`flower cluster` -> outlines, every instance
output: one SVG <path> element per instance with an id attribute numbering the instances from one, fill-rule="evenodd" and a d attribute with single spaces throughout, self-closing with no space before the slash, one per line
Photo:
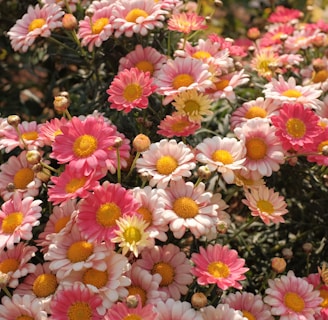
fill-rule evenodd
<path id="1" fill-rule="evenodd" d="M 7 320 L 29 319 L 186 320 L 246 319 L 251 320 L 328 319 L 328 284 L 326 266 L 299 276 L 292 269 L 285 273 L 285 259 L 272 260 L 272 273 L 262 280 L 263 286 L 251 291 L 249 287 L 255 272 L 240 247 L 232 245 L 241 232 L 252 225 L 278 229 L 288 218 L 288 201 L 270 182 L 285 168 L 294 169 L 299 162 L 318 167 L 328 165 L 328 59 L 326 54 L 328 22 L 307 22 L 300 10 L 277 6 L 270 12 L 264 29 L 249 28 L 246 40 L 225 38 L 210 31 L 209 23 L 202 14 L 201 3 L 176 0 L 145 1 L 141 0 L 49 1 L 28 7 L 27 13 L 7 32 L 13 51 L 24 54 L 55 44 L 74 51 L 91 69 L 90 78 L 102 77 L 108 82 L 98 90 L 106 107 L 83 114 L 74 113 L 74 88 L 56 94 L 53 103 L 55 117 L 39 122 L 14 115 L 0 118 L 0 149 L 4 160 L 0 167 L 0 285 L 3 295 L 0 306 L 0 318 Z M 237 206 L 247 212 L 244 225 L 234 231 Z M 119 60 L 107 62 L 106 54 L 116 49 Z"/>

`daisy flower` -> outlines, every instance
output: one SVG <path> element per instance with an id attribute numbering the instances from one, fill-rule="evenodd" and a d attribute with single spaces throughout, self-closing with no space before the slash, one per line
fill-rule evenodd
<path id="1" fill-rule="evenodd" d="M 180 32 L 186 34 L 188 34 L 194 31 L 207 29 L 206 21 L 204 17 L 200 16 L 195 13 L 190 13 L 182 12 L 180 13 L 174 13 L 170 18 L 168 21 L 168 30 Z"/>
<path id="2" fill-rule="evenodd" d="M 157 134 L 161 135 L 167 138 L 180 137 L 185 137 L 193 135 L 197 130 L 201 128 L 201 122 L 195 122 L 191 121 L 187 115 L 180 115 L 174 112 L 172 115 L 168 115 L 162 120 L 158 126 Z"/>
<path id="3" fill-rule="evenodd" d="M 212 193 L 208 192 L 205 192 L 205 183 L 200 183 L 196 186 L 191 182 L 186 182 L 182 179 L 176 181 L 172 181 L 169 187 L 165 189 L 165 195 L 163 195 L 163 200 L 166 204 L 165 210 L 163 213 L 163 217 L 167 222 L 171 231 L 172 231 L 175 238 L 181 239 L 185 233 L 188 228 L 196 238 L 206 234 L 208 230 L 216 221 L 216 213 L 217 205 L 211 204 Z"/>
<path id="4" fill-rule="evenodd" d="M 292 104 L 286 103 L 281 108 L 278 115 L 270 118 L 272 123 L 276 128 L 276 135 L 280 138 L 283 147 L 286 151 L 291 150 L 297 151 L 301 150 L 306 151 L 312 148 L 313 140 L 318 136 L 322 129 L 319 126 L 319 117 L 310 109 L 305 107 L 301 104 L 296 103 Z"/>
<path id="5" fill-rule="evenodd" d="M 262 219 L 265 224 L 269 224 L 270 222 L 277 223 L 281 222 L 285 222 L 282 216 L 288 213 L 287 206 L 283 196 L 280 196 L 278 192 L 274 192 L 274 190 L 263 185 L 256 188 L 251 188 L 250 191 L 246 189 L 244 191 L 246 199 L 243 199 L 242 202 L 247 205 L 251 212 L 251 216 L 258 216 Z"/>
<path id="6" fill-rule="evenodd" d="M 275 8 L 274 12 L 272 12 L 268 18 L 268 22 L 273 23 L 281 23 L 285 24 L 288 23 L 293 20 L 298 19 L 302 17 L 302 13 L 300 10 L 288 8 L 280 5 Z"/>
<path id="7" fill-rule="evenodd" d="M 316 164 L 327 166 L 328 164 L 328 158 L 324 153 L 323 155 L 323 150 L 328 147 L 328 127 L 327 127 L 322 130 L 322 131 L 317 137 L 314 142 L 312 151 L 318 155 L 312 154 L 307 156 L 307 161 L 318 163 Z"/>
<path id="8" fill-rule="evenodd" d="M 193 278 L 190 272 L 192 266 L 187 258 L 185 253 L 181 251 L 179 247 L 170 243 L 170 244 L 162 246 L 156 246 L 150 249 L 145 249 L 142 253 L 142 257 L 136 261 L 136 265 L 140 266 L 142 269 L 146 270 L 152 274 L 160 274 L 162 280 L 161 281 L 158 290 L 166 292 L 168 298 L 173 298 L 174 300 L 178 300 L 188 292 L 188 285 L 192 284 Z"/>
<path id="9" fill-rule="evenodd" d="M 109 242 L 116 236 L 115 231 L 119 229 L 117 222 L 119 218 L 134 215 L 139 207 L 139 203 L 133 198 L 133 193 L 118 184 L 112 184 L 106 181 L 101 185 L 94 188 L 92 192 L 84 200 L 83 198 L 79 205 L 79 211 L 77 217 L 77 225 L 82 235 L 91 242 L 95 242 L 100 243 L 104 241 Z"/>
<path id="10" fill-rule="evenodd" d="M 39 219 L 41 216 L 41 211 L 42 209 L 40 205 L 43 202 L 40 200 L 36 200 L 32 197 L 26 197 L 22 199 L 19 194 L 15 194 L 12 199 L 8 200 L 2 204 L 0 211 L 0 250 L 4 249 L 5 247 L 9 249 L 13 248 L 14 244 L 19 242 L 22 240 L 30 240 L 33 238 L 32 229 L 34 226 L 38 226 L 40 223 Z"/>
<path id="11" fill-rule="evenodd" d="M 163 139 L 156 143 L 152 143 L 147 151 L 143 152 L 142 157 L 137 160 L 136 165 L 139 174 L 147 174 L 151 177 L 149 183 L 153 188 L 156 184 L 158 188 L 164 188 L 170 183 L 168 182 L 178 180 L 184 177 L 191 177 L 191 172 L 196 166 L 193 152 L 182 142 L 178 143 L 175 139 L 169 140 Z"/>
<path id="12" fill-rule="evenodd" d="M 200 60 L 189 57 L 183 58 L 178 57 L 173 60 L 169 59 L 163 66 L 160 73 L 156 76 L 155 83 L 157 87 L 156 93 L 167 96 L 164 100 L 164 105 L 172 101 L 175 95 L 180 92 L 193 89 L 196 89 L 200 91 L 204 91 L 208 87 L 212 85 L 212 81 L 210 80 L 211 74 L 208 69 L 208 65 L 204 63 Z"/>
<path id="13" fill-rule="evenodd" d="M 270 309 L 262 300 L 262 296 L 258 295 L 248 292 L 237 292 L 235 293 L 230 293 L 222 300 L 224 304 L 228 304 L 232 308 L 236 310 L 240 310 L 244 316 L 248 319 L 261 320 L 272 320 L 274 319 L 271 314 Z"/>
<path id="14" fill-rule="evenodd" d="M 313 30 L 305 28 L 300 30 L 296 30 L 293 34 L 288 37 L 285 42 L 284 45 L 286 51 L 291 53 L 295 53 L 295 54 L 301 50 L 307 50 L 313 47 L 313 46 L 317 47 L 317 43 L 321 44 L 325 43 L 326 39 L 326 34 L 321 32 L 318 30 Z"/>
<path id="15" fill-rule="evenodd" d="M 253 118 L 248 121 L 241 127 L 234 130 L 237 137 L 245 143 L 246 149 L 246 160 L 243 164 L 247 169 L 262 176 L 271 176 L 272 172 L 278 171 L 280 166 L 284 161 L 284 153 L 281 145 L 275 134 L 275 128 L 270 125 L 268 119 L 258 118 Z"/>
<path id="16" fill-rule="evenodd" d="M 99 320 L 103 319 L 103 315 L 98 314 L 97 308 L 102 304 L 101 297 L 95 294 L 87 287 L 79 282 L 75 282 L 74 284 L 65 285 L 58 289 L 53 299 L 52 299 L 50 307 L 51 311 L 51 315 L 50 319 L 55 320 L 63 320 L 68 318 L 73 319 L 80 319 L 82 314 L 82 317 L 86 319 Z"/>
<path id="17" fill-rule="evenodd" d="M 15 288 L 19 285 L 19 280 L 29 274 L 34 273 L 36 268 L 34 263 L 28 263 L 35 255 L 37 248 L 33 246 L 28 245 L 23 242 L 21 242 L 15 246 L 11 248 L 6 250 L 2 250 L 0 254 L 0 272 L 9 276 L 8 282 L 6 285 L 11 288 Z"/>
<path id="18" fill-rule="evenodd" d="M 148 97 L 154 92 L 156 87 L 152 84 L 153 80 L 151 77 L 149 72 L 145 72 L 141 71 L 137 68 L 132 68 L 130 69 L 126 69 L 118 73 L 114 78 L 110 85 L 109 89 L 106 91 L 109 96 L 108 100 L 111 109 L 116 109 L 122 112 L 122 110 L 126 113 L 130 112 L 134 108 L 142 109 L 146 109 L 148 106 Z"/>
<path id="19" fill-rule="evenodd" d="M 165 16 L 168 12 L 162 9 L 160 3 L 149 1 L 151 2 L 140 0 L 120 0 L 115 2 L 115 5 L 113 11 L 113 15 L 115 18 L 113 24 L 115 31 L 115 37 L 118 38 L 123 34 L 127 37 L 132 37 L 133 34 L 140 34 L 142 37 L 148 34 L 149 30 L 153 30 L 156 28 L 163 28 L 163 21 L 165 20 Z"/>
<path id="20" fill-rule="evenodd" d="M 61 127 L 63 125 L 67 124 L 68 122 L 67 118 L 61 117 L 60 119 L 56 118 L 54 118 L 42 124 L 39 131 L 39 136 L 42 140 L 45 145 L 52 146 L 53 143 L 57 135 L 62 134 Z"/>
<path id="21" fill-rule="evenodd" d="M 56 28 L 61 27 L 62 24 L 61 19 L 64 14 L 64 11 L 62 11 L 61 7 L 55 4 L 46 5 L 40 8 L 38 4 L 34 7 L 30 5 L 26 14 L 20 19 L 16 23 L 9 31 L 8 33 L 11 43 L 11 45 L 15 51 L 26 52 L 29 48 L 39 36 L 45 38 L 50 37 L 52 30 Z"/>
<path id="22" fill-rule="evenodd" d="M 110 240 L 114 243 L 118 243 L 119 247 L 122 248 L 122 254 L 124 255 L 129 252 L 129 251 L 133 253 L 136 258 L 139 254 L 145 247 L 150 247 L 154 245 L 153 239 L 149 237 L 149 232 L 145 231 L 148 226 L 148 222 L 138 215 L 129 216 L 121 217 L 116 221 L 117 227 L 118 225 L 118 230 L 114 230 L 114 232 L 117 235 Z"/>
<path id="23" fill-rule="evenodd" d="M 4 320 L 30 319 L 39 320 L 48 320 L 47 311 L 43 310 L 41 302 L 37 299 L 30 295 L 23 295 L 14 294 L 11 298 L 4 296 L 1 301 L 0 308 L 0 318 Z"/>
<path id="24" fill-rule="evenodd" d="M 268 282 L 269 287 L 265 291 L 266 295 L 264 298 L 264 302 L 270 306 L 272 315 L 279 316 L 281 320 L 297 319 L 308 320 L 315 320 L 314 314 L 321 311 L 319 306 L 322 301 L 319 290 L 314 290 L 312 285 L 310 284 L 304 279 L 295 276 L 293 271 L 289 271 L 287 275 L 283 275 L 279 278 L 269 279 Z"/>
<path id="25" fill-rule="evenodd" d="M 177 115 L 184 115 L 188 116 L 189 120 L 196 122 L 201 122 L 204 118 L 204 117 L 212 115 L 214 113 L 210 110 L 212 101 L 208 96 L 203 94 L 194 89 L 191 90 L 183 91 L 174 96 L 174 102 L 171 103 L 175 107 Z"/>
<path id="26" fill-rule="evenodd" d="M 208 245 L 207 248 L 200 247 L 200 253 L 193 253 L 191 259 L 195 266 L 191 269 L 191 273 L 197 278 L 197 283 L 200 285 L 216 284 L 220 289 L 225 290 L 231 288 L 242 289 L 242 285 L 238 282 L 245 279 L 244 273 L 248 271 L 248 268 L 244 267 L 245 261 L 244 259 L 238 257 L 238 254 L 236 250 L 230 249 L 226 246 L 222 246 L 219 244 L 214 245 Z"/>
<path id="27" fill-rule="evenodd" d="M 268 31 L 259 39 L 259 45 L 261 48 L 265 47 L 269 47 L 280 46 L 284 42 L 281 40 L 281 36 L 285 36 L 290 35 L 294 32 L 295 28 L 295 27 L 291 25 L 287 25 L 283 24 L 285 25 L 276 25 L 270 26 Z"/>
<path id="28" fill-rule="evenodd" d="M 126 69 L 136 68 L 141 71 L 150 73 L 150 76 L 155 76 L 161 69 L 163 65 L 167 60 L 166 56 L 161 53 L 155 49 L 151 47 L 143 47 L 139 44 L 137 44 L 134 50 L 130 51 L 127 55 L 119 60 L 119 64 L 118 71 L 120 72 Z"/>
<path id="29" fill-rule="evenodd" d="M 248 319 L 249 320 L 254 318 L 250 318 L 244 317 L 241 311 L 233 309 L 227 304 L 220 303 L 215 307 L 211 305 L 207 306 L 201 310 L 202 318 L 204 320 L 227 320 L 225 319 L 234 320 L 244 320 Z"/>
<path id="30" fill-rule="evenodd" d="M 234 138 L 214 136 L 215 137 L 209 138 L 205 138 L 203 142 L 202 142 L 196 146 L 197 153 L 195 158 L 200 162 L 207 165 L 208 168 L 211 172 L 216 171 L 221 173 L 224 180 L 228 183 L 234 183 L 234 170 L 237 170 L 243 168 L 243 164 L 245 160 L 246 149 L 244 143 Z"/>
<path id="31" fill-rule="evenodd" d="M 61 7 L 65 9 L 68 4 L 69 9 L 71 12 L 75 12 L 76 10 L 77 4 L 81 1 L 79 0 L 45 0 L 41 0 L 41 3 L 46 4 L 51 4 L 55 3 Z"/>
<path id="32" fill-rule="evenodd" d="M 275 73 L 274 68 L 271 67 L 274 66 L 278 66 L 279 64 L 279 57 L 278 53 L 272 50 L 272 48 L 261 48 L 260 50 L 256 50 L 254 53 L 254 57 L 251 61 L 251 67 L 257 72 L 259 76 L 263 77 L 268 80 L 271 80 Z"/>
<path id="33" fill-rule="evenodd" d="M 263 92 L 266 98 L 271 98 L 276 100 L 281 103 L 287 102 L 292 103 L 302 103 L 305 107 L 315 109 L 320 109 L 322 102 L 318 99 L 323 91 L 318 89 L 319 88 L 318 84 L 313 84 L 302 86 L 296 84 L 296 80 L 294 77 L 290 77 L 286 82 L 282 75 L 278 75 L 278 80 L 273 78 L 269 83 L 265 84 Z"/>
<path id="34" fill-rule="evenodd" d="M 37 178 L 35 173 L 32 168 L 32 165 L 27 162 L 26 155 L 27 151 L 23 151 L 17 156 L 12 156 L 5 162 L 0 166 L 0 193 L 2 198 L 6 201 L 13 197 L 16 193 L 23 197 L 32 196 L 37 196 L 39 193 L 39 189 L 41 185 L 41 180 Z"/>

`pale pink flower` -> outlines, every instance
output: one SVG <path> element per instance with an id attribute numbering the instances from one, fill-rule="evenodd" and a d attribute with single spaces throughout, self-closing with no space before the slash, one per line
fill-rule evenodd
<path id="1" fill-rule="evenodd" d="M 161 5 L 161 8 L 164 10 L 172 12 L 181 11 L 179 10 L 183 7 L 182 6 L 186 9 L 187 9 L 189 3 L 192 7 L 193 3 L 190 4 L 189 2 L 187 3 L 182 2 L 184 1 L 178 0 L 160 0 L 158 1 Z"/>
<path id="2" fill-rule="evenodd" d="M 57 135 L 62 134 L 61 130 L 61 126 L 67 124 L 68 120 L 66 118 L 62 117 L 60 119 L 56 118 L 54 118 L 42 124 L 39 131 L 39 136 L 42 140 L 45 145 L 52 146 L 53 143 Z"/>
<path id="3" fill-rule="evenodd" d="M 215 307 L 211 305 L 209 305 L 205 307 L 201 310 L 202 318 L 204 320 L 243 320 L 250 319 L 245 317 L 244 317 L 241 311 L 237 310 L 234 309 L 227 304 L 221 303 Z M 257 319 L 255 320 L 259 320 L 261 319 Z"/>
<path id="4" fill-rule="evenodd" d="M 288 23 L 296 19 L 296 20 L 302 17 L 302 13 L 300 10 L 288 8 L 281 5 L 280 5 L 275 8 L 275 9 L 270 15 L 268 18 L 268 22 L 273 23 L 284 23 L 282 24 Z"/>
<path id="5" fill-rule="evenodd" d="M 170 18 L 168 21 L 168 30 L 175 31 L 186 34 L 188 34 L 194 31 L 207 29 L 206 21 L 204 17 L 199 15 L 195 13 L 190 13 L 182 12 L 180 13 L 174 13 Z"/>
<path id="6" fill-rule="evenodd" d="M 261 48 L 266 47 L 274 47 L 279 46 L 279 49 L 284 41 L 281 38 L 282 34 L 285 37 L 292 34 L 294 32 L 295 28 L 294 26 L 286 24 L 281 25 L 277 25 L 273 24 L 275 25 L 269 25 L 268 31 L 262 35 L 258 42 L 258 44 Z"/>
<path id="7" fill-rule="evenodd" d="M 300 30 L 296 30 L 293 34 L 288 37 L 284 43 L 284 47 L 286 51 L 286 52 L 295 53 L 299 52 L 301 50 L 308 50 L 313 47 L 316 42 L 318 41 L 322 43 L 323 43 L 327 40 L 325 40 L 326 36 L 325 33 L 320 32 L 320 30 L 313 30 L 305 28 Z"/>

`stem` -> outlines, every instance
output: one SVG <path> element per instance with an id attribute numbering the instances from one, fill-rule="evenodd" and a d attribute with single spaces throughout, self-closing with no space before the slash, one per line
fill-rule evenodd
<path id="1" fill-rule="evenodd" d="M 59 171 L 55 169 L 47 164 L 41 161 L 40 160 L 40 164 L 45 168 L 57 174 L 59 174 Z"/>
<path id="2" fill-rule="evenodd" d="M 7 287 L 3 287 L 2 289 L 9 298 L 12 298 L 12 296 Z"/>
<path id="3" fill-rule="evenodd" d="M 23 137 L 22 136 L 21 132 L 18 127 L 19 126 L 16 126 L 14 127 L 18 135 L 20 140 L 21 140 L 23 144 L 25 149 L 28 149 L 28 147 Z"/>
<path id="4" fill-rule="evenodd" d="M 62 47 L 66 49 L 74 52 L 75 54 L 76 52 L 76 50 L 74 48 L 70 47 L 56 39 L 57 38 L 51 37 L 46 38 L 53 42 Z"/>
<path id="5" fill-rule="evenodd" d="M 227 241 L 225 244 L 228 244 L 229 243 L 234 239 L 241 233 L 251 225 L 251 224 L 257 219 L 252 217 L 247 223 L 240 228 L 239 228 L 237 232 L 233 234 L 233 236 L 228 240 Z"/>
<path id="6" fill-rule="evenodd" d="M 127 178 L 130 176 L 135 167 L 137 161 L 141 154 L 141 152 L 137 152 L 135 157 L 131 165 L 128 173 L 126 177 Z"/>
<path id="7" fill-rule="evenodd" d="M 199 176 L 194 186 L 195 187 L 197 187 L 202 180 L 201 176 L 200 178 Z"/>
<path id="8" fill-rule="evenodd" d="M 117 160 L 117 179 L 118 183 L 121 183 L 121 162 L 119 148 L 116 148 Z"/>
<path id="9" fill-rule="evenodd" d="M 68 110 L 67 109 L 64 111 L 64 115 L 68 118 L 66 119 L 70 120 L 72 119 L 72 117 Z"/>

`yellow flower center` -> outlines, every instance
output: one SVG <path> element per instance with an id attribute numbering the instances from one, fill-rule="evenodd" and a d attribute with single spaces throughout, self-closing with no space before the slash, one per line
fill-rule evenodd
<path id="1" fill-rule="evenodd" d="M 63 217 L 57 220 L 54 226 L 54 231 L 55 233 L 59 233 L 66 225 L 70 219 L 70 216 L 67 216 Z"/>
<path id="2" fill-rule="evenodd" d="M 140 17 L 146 18 L 148 17 L 148 13 L 145 11 L 141 9 L 137 8 L 133 9 L 125 16 L 126 21 L 136 23 L 136 20 Z"/>
<path id="3" fill-rule="evenodd" d="M 141 287 L 132 285 L 133 286 L 131 286 L 127 288 L 128 292 L 128 295 L 135 295 L 133 296 L 139 295 L 143 306 L 145 306 L 147 299 L 147 293 Z"/>
<path id="4" fill-rule="evenodd" d="M 98 223 L 104 227 L 111 227 L 116 225 L 116 221 L 121 215 L 121 210 L 119 206 L 112 202 L 107 202 L 109 203 L 102 204 L 99 208 L 96 213 L 96 219 Z"/>
<path id="5" fill-rule="evenodd" d="M 298 293 L 291 292 L 287 292 L 284 297 L 284 302 L 287 308 L 288 308 L 294 311 L 295 312 L 299 312 L 303 311 L 305 307 L 305 303 L 302 297 L 297 294 Z"/>
<path id="6" fill-rule="evenodd" d="M 26 132 L 22 134 L 22 138 L 25 140 L 31 140 L 33 141 L 37 139 L 38 137 L 38 133 L 35 131 L 29 131 L 31 132 Z"/>
<path id="7" fill-rule="evenodd" d="M 140 85 L 135 83 L 133 83 L 126 86 L 123 92 L 123 96 L 126 101 L 130 102 L 134 101 L 142 96 L 142 89 Z"/>
<path id="8" fill-rule="evenodd" d="M 14 212 L 12 213 L 11 213 L 3 219 L 2 224 L 2 229 L 3 233 L 8 234 L 12 234 L 15 230 L 16 228 L 22 224 L 23 218 L 24 217 L 22 213 L 20 212 Z"/>
<path id="9" fill-rule="evenodd" d="M 133 314 L 129 314 L 122 319 L 123 320 L 141 320 L 144 319 L 139 316 L 140 315 Z"/>
<path id="10" fill-rule="evenodd" d="M 295 118 L 291 118 L 287 120 L 286 127 L 288 134 L 294 138 L 301 138 L 305 135 L 306 131 L 306 127 L 303 121 L 299 119 Z"/>
<path id="11" fill-rule="evenodd" d="M 264 118 L 268 115 L 267 114 L 266 110 L 262 108 L 257 106 L 253 106 L 248 109 L 245 115 L 245 118 L 250 119 L 258 117 L 263 118 Z"/>
<path id="12" fill-rule="evenodd" d="M 139 229 L 135 227 L 128 227 L 124 232 L 123 234 L 125 241 L 131 244 L 134 243 L 136 243 L 141 240 L 141 233 Z"/>
<path id="13" fill-rule="evenodd" d="M 40 274 L 35 280 L 33 284 L 32 289 L 35 295 L 40 298 L 48 297 L 49 296 L 55 292 L 58 286 L 58 283 L 55 275 L 53 274 Z"/>
<path id="14" fill-rule="evenodd" d="M 162 279 L 160 285 L 161 287 L 166 286 L 168 286 L 173 283 L 175 275 L 174 269 L 173 268 L 170 264 L 163 262 L 159 262 L 154 265 L 151 271 L 152 274 L 156 274 L 157 273 L 161 275 Z"/>
<path id="15" fill-rule="evenodd" d="M 328 70 L 321 70 L 317 72 L 316 72 L 313 78 L 313 82 L 316 83 L 323 82 L 327 80 L 328 76 Z"/>
<path id="16" fill-rule="evenodd" d="M 180 120 L 182 121 L 178 121 L 173 124 L 171 128 L 172 131 L 178 133 L 184 130 L 189 124 L 189 122 L 185 120 Z"/>
<path id="17" fill-rule="evenodd" d="M 246 141 L 247 157 L 248 157 L 252 160 L 258 160 L 262 159 L 266 156 L 267 150 L 267 146 L 265 142 L 262 139 L 258 138 L 251 138 Z"/>
<path id="18" fill-rule="evenodd" d="M 104 17 L 102 18 L 101 18 L 92 23 L 92 33 L 94 34 L 98 34 L 103 30 L 105 26 L 109 24 L 109 19 L 105 17 Z"/>
<path id="19" fill-rule="evenodd" d="M 159 158 L 156 163 L 156 168 L 159 174 L 165 175 L 169 175 L 170 174 L 178 167 L 178 163 L 176 159 L 171 156 L 163 156 Z"/>
<path id="20" fill-rule="evenodd" d="M 140 62 L 136 63 L 135 67 L 139 69 L 141 71 L 146 72 L 150 72 L 151 76 L 153 74 L 154 70 L 154 66 L 151 62 L 144 60 L 142 61 L 138 61 Z"/>
<path id="21" fill-rule="evenodd" d="M 6 259 L 1 262 L 0 263 L 0 271 L 5 274 L 10 273 L 8 272 L 13 272 L 17 270 L 20 264 L 18 260 L 11 258 L 7 258 L 9 259 Z"/>
<path id="22" fill-rule="evenodd" d="M 245 310 L 242 310 L 243 316 L 244 317 L 245 317 L 249 320 L 257 320 L 251 313 Z"/>
<path id="23" fill-rule="evenodd" d="M 197 203 L 192 199 L 188 197 L 180 197 L 175 200 L 173 204 L 173 211 L 180 217 L 184 219 L 190 218 L 194 218 L 199 212 L 199 208 Z"/>
<path id="24" fill-rule="evenodd" d="M 46 24 L 46 20 L 42 18 L 38 18 L 40 19 L 35 19 L 29 24 L 28 31 L 31 32 L 35 30 L 36 29 L 42 28 L 42 26 Z"/>
<path id="25" fill-rule="evenodd" d="M 199 51 L 195 52 L 192 56 L 194 58 L 199 59 L 201 60 L 206 59 L 211 57 L 211 54 L 209 52 L 205 51 Z"/>
<path id="26" fill-rule="evenodd" d="M 85 158 L 90 156 L 94 153 L 97 148 L 98 144 L 97 140 L 94 136 L 86 134 L 84 134 L 76 139 L 73 145 L 73 150 L 75 155 L 80 158 Z"/>
<path id="27" fill-rule="evenodd" d="M 322 152 L 323 148 L 326 146 L 328 146 L 328 140 L 324 140 L 326 141 L 322 141 L 319 145 L 318 148 L 318 152 Z"/>
<path id="28" fill-rule="evenodd" d="M 92 309 L 90 305 L 86 302 L 78 301 L 76 302 L 75 302 L 68 308 L 67 315 L 69 320 L 90 320 L 93 318 L 92 315 Z"/>
<path id="29" fill-rule="evenodd" d="M 65 189 L 66 193 L 72 193 L 76 192 L 76 191 L 84 186 L 87 179 L 86 177 L 81 177 L 83 178 L 74 178 L 72 179 L 66 184 Z"/>
<path id="30" fill-rule="evenodd" d="M 33 320 L 36 319 L 27 315 L 21 315 L 17 317 L 16 316 L 15 320 Z"/>
<path id="31" fill-rule="evenodd" d="M 19 170 L 18 170 L 14 176 L 13 181 L 14 185 L 16 189 L 26 189 L 27 185 L 34 180 L 34 173 L 32 169 L 30 168 L 23 168 Z"/>
<path id="32" fill-rule="evenodd" d="M 188 100 L 184 102 L 184 106 L 183 111 L 184 109 L 185 113 L 189 115 L 198 114 L 201 108 L 201 107 L 197 101 L 193 100 Z"/>
<path id="33" fill-rule="evenodd" d="M 142 214 L 143 220 L 144 220 L 150 225 L 151 225 L 153 220 L 152 217 L 152 213 L 148 208 L 141 206 L 143 207 L 140 207 L 137 211 L 141 216 Z"/>
<path id="34" fill-rule="evenodd" d="M 328 308 L 328 290 L 326 289 L 320 289 L 320 296 L 323 300 L 320 305 L 323 308 Z"/>
<path id="35" fill-rule="evenodd" d="M 99 289 L 100 288 L 105 287 L 108 281 L 108 275 L 107 271 L 101 271 L 91 268 L 90 268 L 86 270 L 83 275 L 83 283 L 92 285 Z"/>
<path id="36" fill-rule="evenodd" d="M 82 261 L 86 261 L 88 258 L 93 252 L 93 244 L 86 241 L 79 241 L 74 243 L 69 247 L 69 248 L 67 252 L 67 258 L 73 263 L 81 262 Z"/>
<path id="37" fill-rule="evenodd" d="M 211 262 L 208 266 L 207 270 L 213 277 L 218 279 L 223 278 L 227 278 L 230 274 L 230 270 L 228 266 L 224 263 L 220 261 L 214 261 L 216 262 Z"/>
<path id="38" fill-rule="evenodd" d="M 225 89 L 229 84 L 229 80 L 225 79 L 224 79 L 222 80 L 221 80 L 215 83 L 215 88 L 216 86 L 217 91 L 221 91 Z"/>
<path id="39" fill-rule="evenodd" d="M 216 162 L 220 162 L 224 164 L 229 164 L 233 163 L 233 158 L 229 151 L 223 150 L 216 150 L 212 155 L 212 160 Z"/>
<path id="40" fill-rule="evenodd" d="M 191 75 L 187 74 L 179 74 L 174 78 L 172 82 L 172 86 L 174 89 L 178 89 L 181 87 L 187 87 L 194 83 L 194 79 Z"/>
<path id="41" fill-rule="evenodd" d="M 299 91 L 295 89 L 289 89 L 281 93 L 284 96 L 291 98 L 297 98 L 303 95 L 302 94 L 300 91 Z"/>
<path id="42" fill-rule="evenodd" d="M 274 208 L 271 202 L 270 202 L 266 200 L 261 200 L 257 201 L 257 207 L 261 212 L 265 212 L 269 214 L 275 213 L 274 212 Z"/>

